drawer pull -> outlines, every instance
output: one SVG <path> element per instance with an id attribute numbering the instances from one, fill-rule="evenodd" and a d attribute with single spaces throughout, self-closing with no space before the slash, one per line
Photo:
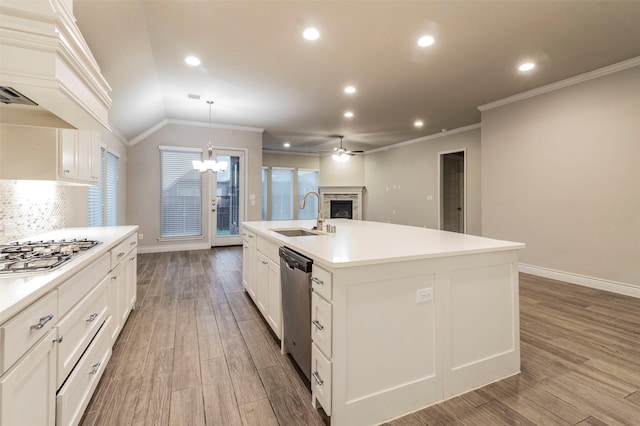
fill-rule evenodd
<path id="1" fill-rule="evenodd" d="M 34 325 L 31 325 L 30 329 L 34 329 L 38 330 L 43 328 L 46 323 L 52 320 L 54 316 L 53 314 L 50 314 L 46 316 L 41 318 L 40 317 L 39 323 Z"/>
<path id="2" fill-rule="evenodd" d="M 119 258 L 125 255 L 125 254 L 124 252 L 120 252 L 117 256 Z"/>
<path id="3" fill-rule="evenodd" d="M 319 285 L 324 285 L 324 282 L 320 279 L 316 277 L 312 277 L 311 280 L 313 282 Z"/>
<path id="4" fill-rule="evenodd" d="M 70 173 L 70 170 L 66 169 L 65 170 L 64 168 L 63 173 L 68 174 Z"/>
<path id="5" fill-rule="evenodd" d="M 91 369 L 89 373 L 90 375 L 94 375 L 97 374 L 98 371 L 101 364 L 99 361 L 98 363 L 94 364 Z"/>
<path id="6" fill-rule="evenodd" d="M 55 342 L 60 343 L 63 341 L 63 336 L 61 336 L 55 339 L 53 339 L 54 344 Z"/>
<path id="7" fill-rule="evenodd" d="M 267 264 L 269 263 L 266 261 L 261 261 L 261 263 L 266 265 Z"/>
<path id="8" fill-rule="evenodd" d="M 113 276 L 112 275 L 111 280 L 115 280 L 119 277 L 116 276 Z"/>
<path id="9" fill-rule="evenodd" d="M 91 314 L 86 320 L 88 322 L 92 322 L 97 318 L 99 314 L 97 313 L 93 313 L 95 314 Z"/>
<path id="10" fill-rule="evenodd" d="M 129 261 L 131 261 L 135 260 L 136 257 L 134 256 L 130 258 Z"/>
<path id="11" fill-rule="evenodd" d="M 319 386 L 322 386 L 324 382 L 320 377 L 318 372 L 316 371 L 315 370 L 312 374 L 313 377 L 316 381 Z"/>
<path id="12" fill-rule="evenodd" d="M 130 246 L 132 246 L 136 245 L 136 241 L 132 241 L 131 243 L 130 241 Z"/>
<path id="13" fill-rule="evenodd" d="M 313 326 L 314 324 L 318 330 L 323 330 L 324 328 L 321 323 L 317 320 L 313 320 L 312 322 Z"/>

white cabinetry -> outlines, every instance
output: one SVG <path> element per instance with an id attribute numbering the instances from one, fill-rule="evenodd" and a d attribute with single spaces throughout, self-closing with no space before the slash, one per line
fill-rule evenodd
<path id="1" fill-rule="evenodd" d="M 108 294 L 109 303 L 113 318 L 111 326 L 111 339 L 113 343 L 118 336 L 128 317 L 135 304 L 137 292 L 136 284 L 137 262 L 137 234 L 134 234 L 110 251 L 111 267 Z"/>
<path id="2" fill-rule="evenodd" d="M 24 358 L 0 378 L 0 426 L 28 425 L 51 426 L 55 425 L 56 357 L 53 340 L 56 332 L 49 330 L 36 346 L 27 353 Z"/>
<path id="3" fill-rule="evenodd" d="M 47 180 L 65 182 L 73 184 L 95 184 L 99 182 L 100 174 L 100 133 L 81 130 L 23 126 L 2 124 L 0 128 L 0 178 L 5 179 L 28 180 Z"/>
<path id="4" fill-rule="evenodd" d="M 318 401 L 327 414 L 331 416 L 332 374 L 331 360 L 332 356 L 332 322 L 333 324 L 331 298 L 333 285 L 331 273 L 315 264 L 312 268 L 312 312 L 311 316 L 312 322 L 311 326 L 312 330 L 312 376 L 311 380 L 312 398 L 314 407 Z"/>
<path id="5" fill-rule="evenodd" d="M 255 302 L 257 296 L 256 289 L 257 291 L 256 272 L 256 252 L 257 248 L 256 241 L 256 237 L 254 233 L 245 230 L 243 233 L 243 286 Z"/>

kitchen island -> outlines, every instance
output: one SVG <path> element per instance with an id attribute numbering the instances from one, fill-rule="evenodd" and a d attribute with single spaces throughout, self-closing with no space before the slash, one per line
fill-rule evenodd
<path id="1" fill-rule="evenodd" d="M 378 424 L 518 373 L 520 368 L 518 286 L 518 251 L 524 244 L 429 229 L 372 222 L 330 219 L 328 223 L 336 226 L 336 233 L 288 237 L 277 230 L 314 227 L 314 221 L 244 222 L 242 231 L 245 240 L 243 283 L 278 337 L 282 338 L 281 313 L 277 291 L 274 248 L 284 245 L 313 260 L 312 285 L 312 369 L 312 404 L 322 406 L 334 426 Z M 256 265 L 267 265 L 261 270 L 256 270 Z"/>

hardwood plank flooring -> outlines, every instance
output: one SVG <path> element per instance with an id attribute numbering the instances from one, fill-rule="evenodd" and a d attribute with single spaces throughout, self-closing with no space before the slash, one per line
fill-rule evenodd
<path id="1" fill-rule="evenodd" d="M 82 425 L 324 425 L 323 418 L 311 406 L 310 393 L 288 356 L 280 354 L 279 343 L 242 287 L 242 250 L 239 246 L 209 250 L 138 255 L 138 300 L 114 347 L 111 360 L 83 417 Z M 476 425 L 640 425 L 640 300 L 606 292 L 528 275 L 520 274 L 521 374 L 503 380 L 389 422 L 389 426 Z"/>

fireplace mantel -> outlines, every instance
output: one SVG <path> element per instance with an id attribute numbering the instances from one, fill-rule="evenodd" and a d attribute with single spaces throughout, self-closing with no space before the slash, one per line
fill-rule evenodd
<path id="1" fill-rule="evenodd" d="M 353 200 L 353 220 L 363 220 L 363 194 L 365 190 L 365 186 L 319 186 L 319 192 L 321 196 L 321 201 L 322 211 L 325 218 L 330 218 L 330 200 Z"/>

